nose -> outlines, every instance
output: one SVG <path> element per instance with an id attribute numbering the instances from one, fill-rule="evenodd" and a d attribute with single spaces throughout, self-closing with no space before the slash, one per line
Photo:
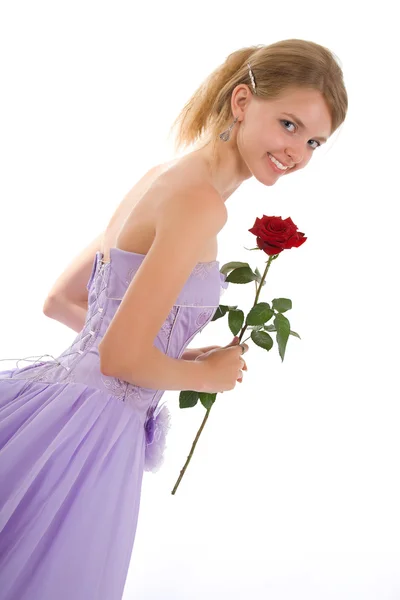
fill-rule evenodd
<path id="1" fill-rule="evenodd" d="M 303 150 L 298 146 L 293 146 L 291 147 L 286 149 L 285 153 L 294 164 L 293 165 L 293 166 L 299 163 L 303 160 Z"/>

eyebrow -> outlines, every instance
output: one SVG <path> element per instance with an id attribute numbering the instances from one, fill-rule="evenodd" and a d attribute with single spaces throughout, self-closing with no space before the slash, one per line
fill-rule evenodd
<path id="1" fill-rule="evenodd" d="M 294 120 L 297 121 L 298 124 L 301 128 L 306 129 L 306 128 L 303 122 L 296 116 L 290 113 L 283 113 L 289 116 Z M 314 139 L 321 141 L 327 142 L 327 138 L 314 136 L 313 140 Z"/>

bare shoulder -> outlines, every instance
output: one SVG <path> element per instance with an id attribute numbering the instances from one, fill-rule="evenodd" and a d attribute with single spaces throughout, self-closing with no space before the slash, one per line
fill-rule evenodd
<path id="1" fill-rule="evenodd" d="M 114 209 L 109 219 L 109 222 L 107 228 L 112 231 L 115 224 L 125 221 L 133 207 L 137 204 L 138 200 L 142 197 L 160 175 L 163 169 L 163 165 L 159 164 L 151 168 L 144 173 L 125 194 L 122 199 Z"/>
<path id="2" fill-rule="evenodd" d="M 198 224 L 204 226 L 205 230 L 205 236 L 218 234 L 227 222 L 228 216 L 226 205 L 217 190 L 208 182 L 203 181 L 194 183 L 181 184 L 177 186 L 165 186 L 163 202 L 160 202 L 155 225 L 156 231 L 166 227 L 171 226 L 172 222 L 177 220 L 182 222 L 186 219 L 198 219 Z"/>

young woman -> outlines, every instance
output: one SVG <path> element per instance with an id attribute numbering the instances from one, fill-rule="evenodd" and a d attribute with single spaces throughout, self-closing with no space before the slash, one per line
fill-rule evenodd
<path id="1" fill-rule="evenodd" d="M 297 39 L 241 49 L 228 56 L 194 94 L 177 119 L 177 146 L 195 144 L 193 151 L 170 163 L 155 166 L 141 178 L 119 205 L 106 228 L 59 277 L 44 304 L 44 313 L 77 331 L 75 341 L 59 357 L 0 372 L 0 594 L 2 600 L 118 600 L 122 596 L 136 531 L 143 470 L 160 466 L 169 413 L 159 403 L 165 390 L 192 390 L 219 392 L 233 389 L 247 367 L 242 355 L 249 347 L 234 341 L 226 347 L 186 349 L 190 341 L 208 324 L 219 304 L 221 289 L 227 285 L 217 262 L 217 236 L 227 221 L 226 199 L 247 179 L 253 176 L 267 187 L 307 165 L 313 156 L 345 119 L 348 104 L 342 71 L 331 51 L 317 44 Z"/>

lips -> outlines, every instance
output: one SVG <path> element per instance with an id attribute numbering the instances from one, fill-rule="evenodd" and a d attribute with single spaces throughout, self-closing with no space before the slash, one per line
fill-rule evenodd
<path id="1" fill-rule="evenodd" d="M 281 169 L 276 166 L 269 156 L 270 155 L 267 155 L 268 159 L 268 162 L 270 166 L 273 171 L 281 176 L 287 173 L 289 169 Z"/>
<path id="2" fill-rule="evenodd" d="M 279 159 L 271 153 L 266 153 L 269 155 L 270 155 L 280 162 L 283 166 L 290 168 L 291 168 L 291 165 L 289 165 L 281 160 L 282 159 Z"/>

